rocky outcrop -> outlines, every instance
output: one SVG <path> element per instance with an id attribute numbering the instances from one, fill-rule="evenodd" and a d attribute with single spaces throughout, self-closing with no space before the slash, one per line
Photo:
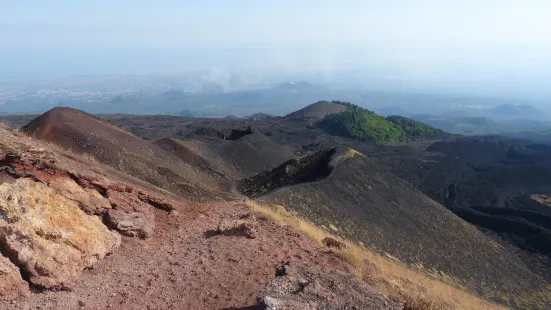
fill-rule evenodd
<path id="1" fill-rule="evenodd" d="M 106 178 L 100 179 L 87 175 L 85 175 L 70 173 L 70 175 L 81 187 L 89 189 L 94 189 L 101 193 L 105 194 L 113 204 L 124 203 L 121 201 L 115 201 L 122 196 L 116 196 L 117 192 L 122 194 L 131 195 L 135 197 L 144 203 L 152 206 L 158 209 L 169 212 L 175 210 L 178 202 L 171 200 L 170 201 L 148 192 L 114 182 Z"/>
<path id="2" fill-rule="evenodd" d="M 133 237 L 147 238 L 153 236 L 154 225 L 154 221 L 152 217 L 140 212 L 128 212 L 121 210 L 111 209 L 113 210 L 107 210 L 104 216 L 104 222 L 109 228 L 117 230 L 120 233 L 126 236 Z"/>
<path id="3" fill-rule="evenodd" d="M 277 277 L 268 284 L 261 296 L 260 303 L 268 310 L 322 309 L 330 310 L 345 309 L 378 309 L 398 310 L 403 308 L 400 305 L 383 296 L 374 289 L 354 276 L 340 271 L 323 269 L 316 266 L 305 264 L 301 262 L 295 262 L 285 264 L 276 271 Z"/>
<path id="4" fill-rule="evenodd" d="M 59 189 L 50 188 L 44 184 L 27 179 L 18 179 L 14 184 L 0 184 L 0 246 L 2 253 L 23 271 L 32 285 L 48 289 L 68 289 L 83 269 L 91 266 L 106 255 L 114 251 L 120 244 L 120 237 L 117 233 L 109 231 L 97 216 L 87 214 L 78 207 L 81 201 L 93 201 L 100 198 L 89 192 L 79 192 L 75 187 L 78 199 L 69 199 L 70 194 L 60 194 Z"/>
<path id="5" fill-rule="evenodd" d="M 28 297 L 30 293 L 28 287 L 28 283 L 22 279 L 18 268 L 10 262 L 6 257 L 0 256 L 0 301 L 7 301 L 16 299 L 22 297 Z"/>
<path id="6" fill-rule="evenodd" d="M 166 201 L 166 200 L 159 197 L 154 196 L 148 193 L 141 191 L 138 192 L 138 197 L 141 201 L 151 205 L 152 206 L 158 209 L 170 212 L 175 210 L 175 206 L 173 202 Z"/>
<path id="7" fill-rule="evenodd" d="M 111 203 L 100 194 L 97 190 L 91 189 L 84 189 L 72 180 L 68 178 L 58 178 L 50 181 L 49 186 L 65 197 L 76 202 L 81 210 L 90 215 L 100 215 L 106 210 L 111 208 Z"/>
<path id="8" fill-rule="evenodd" d="M 127 192 L 108 189 L 106 193 L 107 198 L 115 209 L 122 210 L 128 212 L 153 213 L 149 204 L 145 203 L 139 199 L 136 195 L 131 192 Z"/>

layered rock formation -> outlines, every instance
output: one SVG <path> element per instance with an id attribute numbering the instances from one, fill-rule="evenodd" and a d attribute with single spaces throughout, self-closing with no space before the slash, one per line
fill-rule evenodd
<path id="1" fill-rule="evenodd" d="M 91 266 L 99 260 L 116 249 L 120 243 L 120 236 L 116 233 L 108 230 L 98 216 L 88 215 L 79 208 L 79 202 L 67 198 L 56 190 L 41 183 L 25 179 L 18 179 L 14 184 L 0 184 L 0 246 L 4 255 L 17 265 L 28 278 L 30 283 L 41 288 L 54 289 L 68 289 L 83 269 Z M 100 199 L 81 189 L 78 193 L 83 200 L 91 200 L 91 196 Z"/>

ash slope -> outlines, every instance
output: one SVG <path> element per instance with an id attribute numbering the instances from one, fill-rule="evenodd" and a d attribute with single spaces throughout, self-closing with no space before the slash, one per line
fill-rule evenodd
<path id="1" fill-rule="evenodd" d="M 548 147 L 503 137 L 474 137 L 472 138 L 456 138 L 449 141 L 440 141 L 431 145 L 425 150 L 417 152 L 416 157 L 406 153 L 406 149 L 401 152 L 375 155 L 380 162 L 402 178 L 409 181 L 433 199 L 444 205 L 464 219 L 484 229 L 490 230 L 529 253 L 535 253 L 549 256 L 551 247 L 551 208 L 532 198 L 536 194 L 549 195 L 551 191 L 551 152 Z"/>
<path id="2" fill-rule="evenodd" d="M 180 143 L 192 150 L 203 158 L 217 171 L 232 179 L 240 179 L 252 176 L 266 170 L 271 169 L 290 159 L 295 158 L 294 154 L 282 146 L 274 142 L 268 137 L 254 128 L 250 127 L 244 130 L 219 130 L 212 128 L 202 128 L 182 139 Z"/>
<path id="3" fill-rule="evenodd" d="M 191 162 L 187 162 L 161 149 L 156 146 L 121 129 L 100 118 L 75 109 L 67 108 L 54 108 L 22 127 L 22 131 L 31 136 L 48 141 L 75 152 L 89 154 L 99 161 L 128 174 L 177 194 L 188 197 L 193 200 L 200 200 L 226 197 L 229 186 L 229 182 L 217 175 L 205 173 Z"/>
<path id="4" fill-rule="evenodd" d="M 400 305 L 388 299 L 366 283 L 356 280 L 348 271 L 353 269 L 342 258 L 288 227 L 279 225 L 254 213 L 240 201 L 217 203 L 185 205 L 183 199 L 153 188 L 145 188 L 135 183 L 134 179 L 82 156 L 77 156 L 50 143 L 45 143 L 0 126 L 0 309 L 138 309 L 142 308 L 159 309 L 264 309 L 258 300 L 276 296 L 278 301 L 286 298 L 301 305 L 307 303 L 322 304 L 329 309 L 341 309 L 340 305 L 360 304 L 363 309 L 401 309 Z M 120 211 L 136 207 L 138 200 L 142 201 L 143 211 L 152 215 L 156 222 L 155 233 L 146 240 L 122 236 L 104 226 L 100 218 L 114 208 Z M 255 239 L 250 239 L 238 235 L 212 234 L 221 222 L 245 219 L 255 227 Z M 336 284 L 345 293 L 331 299 L 312 293 L 306 298 L 282 290 L 291 286 L 300 287 L 303 277 L 316 284 L 316 292 L 333 292 Z M 274 277 L 282 261 L 290 262 L 290 266 L 301 267 L 282 277 Z M 94 172 L 99 166 L 107 173 Z"/>
<path id="5" fill-rule="evenodd" d="M 273 170 L 240 182 L 240 188 L 244 193 L 270 204 L 282 205 L 295 211 L 319 225 L 336 226 L 340 235 L 358 241 L 381 252 L 387 253 L 409 264 L 420 265 L 427 270 L 459 280 L 461 284 L 489 298 L 512 304 L 513 296 L 519 291 L 539 291 L 542 278 L 529 270 L 520 259 L 492 239 L 426 196 L 410 184 L 402 180 L 368 157 L 352 149 L 322 151 L 294 161 L 290 161 Z M 319 174 L 323 165 L 326 172 Z"/>

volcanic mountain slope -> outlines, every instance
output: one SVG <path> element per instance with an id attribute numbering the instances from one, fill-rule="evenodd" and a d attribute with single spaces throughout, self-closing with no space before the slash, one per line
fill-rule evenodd
<path id="1" fill-rule="evenodd" d="M 229 182 L 219 175 L 206 173 L 199 167 L 194 166 L 193 159 L 188 162 L 165 151 L 95 116 L 70 108 L 55 108 L 37 118 L 22 128 L 23 132 L 43 140 L 49 141 L 75 152 L 88 154 L 96 159 L 121 171 L 177 194 L 184 195 L 192 200 L 217 199 L 227 197 Z"/>
<path id="2" fill-rule="evenodd" d="M 417 265 L 430 272 L 454 279 L 470 289 L 492 299 L 523 307 L 531 304 L 520 304 L 515 296 L 520 291 L 527 295 L 542 289 L 543 280 L 524 266 L 521 260 L 487 236 L 420 192 L 416 188 L 387 171 L 367 156 L 351 149 L 336 150 L 332 149 L 288 162 L 273 170 L 239 182 L 239 189 L 246 195 L 256 197 L 258 201 L 291 209 L 320 225 L 332 228 L 336 233 L 360 242 L 373 249 L 388 254 L 412 265 Z M 538 298 L 536 293 L 531 298 Z"/>
<path id="3" fill-rule="evenodd" d="M 150 237 L 154 229 L 153 209 L 159 208 L 165 212 L 174 210 L 178 204 L 173 196 L 153 190 L 150 186 L 134 183 L 129 178 L 114 172 L 108 179 L 93 171 L 100 164 L 76 157 L 72 154 L 32 140 L 20 133 L 0 127 L 0 249 L 2 265 L 0 299 L 10 299 L 29 295 L 29 285 L 36 290 L 48 290 L 71 289 L 84 269 L 89 268 L 118 248 L 122 239 L 119 234 L 146 237 Z M 124 227 L 119 225 L 123 220 L 127 222 Z M 17 274 L 10 274 L 10 270 L 16 270 Z M 7 275 L 12 278 L 7 283 Z"/>
<path id="4" fill-rule="evenodd" d="M 551 150 L 546 146 L 500 137 L 474 137 L 455 139 L 451 141 L 443 141 L 432 144 L 421 160 L 398 153 L 378 158 L 386 165 L 394 170 L 396 174 L 414 184 L 429 196 L 447 207 L 462 218 L 482 228 L 491 230 L 525 250 L 549 256 L 551 252 L 551 209 L 539 201 L 532 199 L 534 195 L 551 193 Z"/>
<path id="5" fill-rule="evenodd" d="M 397 310 L 402 308 L 399 302 L 390 300 L 371 286 L 347 273 L 353 269 L 338 253 L 327 249 L 288 227 L 281 226 L 244 206 L 242 201 L 189 205 L 184 200 L 91 160 L 0 126 L 0 309 L 140 309 L 267 309 L 276 305 L 288 305 L 292 309 L 304 309 L 323 305 L 324 309 L 340 309 L 344 306 L 360 306 L 364 309 L 382 309 Z M 156 233 L 143 235 L 130 233 L 153 227 Z M 241 229 L 244 222 L 250 229 Z M 338 296 L 330 295 L 337 290 Z"/>
<path id="6" fill-rule="evenodd" d="M 319 101 L 299 110 L 289 114 L 285 117 L 292 118 L 308 118 L 323 119 L 326 115 L 341 112 L 347 110 L 347 107 L 342 105 L 326 101 Z"/>
<path id="7" fill-rule="evenodd" d="M 542 150 L 531 150 L 531 142 L 520 141 L 505 137 L 496 137 L 489 142 L 488 138 L 444 136 L 428 141 L 418 139 L 404 146 L 377 145 L 329 135 L 304 118 L 273 118 L 255 120 L 255 126 L 273 141 L 287 148 L 297 155 L 302 155 L 338 145 L 354 148 L 376 160 L 390 169 L 401 178 L 410 182 L 428 196 L 482 229 L 492 231 L 521 248 L 537 253 L 544 253 L 549 248 L 548 227 L 549 208 L 529 198 L 533 194 L 548 194 L 549 154 Z M 138 133 L 155 132 L 168 127 L 166 134 L 176 134 L 181 131 L 188 132 L 206 124 L 206 120 L 197 119 L 195 124 L 191 119 L 183 119 L 179 121 L 164 119 L 157 124 L 154 117 L 139 117 L 139 123 L 130 123 L 118 115 L 117 122 Z M 249 120 L 221 120 L 208 120 L 211 126 L 219 128 L 236 128 L 253 123 Z M 455 199 L 446 199 L 446 192 L 451 190 L 458 192 Z M 534 171 L 534 177 L 526 171 Z M 516 223 L 524 228 L 516 229 Z M 137 121 L 136 117 L 125 117 Z M 500 208 L 488 209 L 496 206 Z"/>
<path id="8" fill-rule="evenodd" d="M 271 169 L 290 159 L 296 157 L 289 150 L 274 142 L 268 137 L 254 128 L 250 127 L 244 130 L 220 130 L 212 128 L 203 128 L 199 129 L 192 134 L 183 139 L 180 143 L 185 145 L 189 149 L 203 158 L 215 169 L 231 179 L 239 179 L 252 176 L 263 171 Z"/>
<path id="9" fill-rule="evenodd" d="M 263 175 L 274 184 L 253 177 L 259 185 L 257 189 L 253 186 L 248 194 L 254 196 L 274 188 L 267 196 L 290 201 L 290 197 L 278 198 L 281 193 L 295 193 L 298 189 L 302 195 L 294 195 L 292 199 L 318 201 L 318 205 L 327 205 L 320 200 L 330 201 L 335 206 L 346 205 L 349 199 L 353 210 L 365 209 L 364 201 L 373 202 L 367 198 L 354 198 L 357 192 L 368 190 L 364 195 L 375 195 L 375 190 L 399 188 L 397 199 L 388 192 L 378 196 L 376 203 L 389 209 L 397 208 L 392 202 L 401 202 L 398 209 L 405 212 L 410 205 L 427 206 L 417 200 L 424 197 L 419 191 L 442 204 L 458 215 L 474 224 L 503 246 L 501 258 L 493 260 L 486 259 L 496 253 L 486 242 L 489 238 L 481 236 L 480 247 L 489 269 L 481 269 L 479 263 L 474 263 L 475 268 L 465 270 L 465 262 L 451 268 L 448 275 L 460 275 L 456 277 L 466 283 L 484 282 L 482 295 L 510 301 L 510 295 L 499 296 L 499 291 L 510 292 L 513 287 L 526 286 L 519 289 L 515 308 L 546 308 L 539 302 L 550 295 L 538 291 L 539 280 L 535 273 L 546 276 L 551 264 L 538 256 L 545 247 L 545 233 L 547 217 L 545 200 L 549 195 L 546 159 L 550 158 L 543 147 L 517 141 L 509 145 L 510 139 L 501 137 L 493 142 L 481 142 L 479 138 L 438 137 L 439 141 L 419 139 L 403 146 L 381 145 L 329 135 L 315 125 L 310 118 L 277 117 L 264 119 L 198 119 L 169 116 L 136 116 L 114 115 L 103 116 L 144 139 L 156 140 L 168 137 L 185 139 L 168 142 L 170 153 L 177 149 L 173 142 L 182 142 L 185 148 L 177 151 L 184 159 L 189 153 L 195 167 L 204 167 L 204 161 L 214 169 L 218 160 L 215 152 L 208 154 L 199 152 L 215 148 L 222 144 L 235 142 L 246 137 L 235 140 L 226 140 L 232 133 L 225 128 L 246 128 L 253 125 L 270 140 L 298 155 L 305 155 L 336 146 L 353 148 L 366 155 L 367 164 L 354 164 L 344 161 L 336 167 L 348 167 L 350 174 L 373 188 L 353 184 L 343 189 L 341 184 L 349 184 L 346 178 L 333 183 L 340 169 L 321 169 L 322 174 L 312 174 L 300 168 L 302 160 L 287 163 L 291 172 L 296 170 L 299 178 L 287 177 L 285 169 L 275 168 L 278 179 L 270 177 L 271 171 Z M 450 231 L 444 227 L 425 225 L 411 220 L 430 236 L 425 239 L 440 241 L 437 248 L 439 259 L 443 254 L 442 243 L 449 239 L 454 249 L 452 254 L 462 250 L 463 244 L 449 236 Z M 337 225 L 340 233 L 347 231 L 344 224 L 333 224 L 333 218 L 338 218 L 338 212 L 324 212 L 319 219 L 312 217 L 317 223 Z M 470 263 L 477 254 L 472 254 L 472 238 L 467 238 L 465 253 L 456 256 Z M 418 257 L 430 257 L 434 251 L 429 241 L 422 242 L 425 252 Z M 377 227 L 401 229 L 401 223 L 390 222 L 386 220 Z M 238 169 L 230 165 L 226 172 L 233 179 L 240 179 Z M 416 251 L 409 250 L 413 258 L 409 260 L 405 255 L 393 255 L 405 261 L 418 262 Z M 210 130 L 201 130 L 198 135 L 192 134 L 202 128 L 215 128 L 214 137 L 206 136 Z M 369 184 L 369 177 L 373 177 L 384 186 Z M 377 248 L 382 251 L 392 246 L 391 241 Z M 404 179 L 416 187 L 401 187 Z M 419 242 L 406 236 L 411 247 Z M 430 264 L 426 265 L 445 270 L 437 262 Z M 371 238 L 386 236 L 379 232 L 371 234 Z M 292 157 L 273 163 L 274 167 Z M 515 270 L 524 270 L 527 266 L 531 269 L 517 274 Z M 444 266 L 454 258 L 443 259 Z M 407 250 L 400 242 L 396 248 Z M 511 275 L 507 283 L 503 284 L 506 275 Z M 523 171 L 534 172 L 533 178 Z M 390 230 L 387 236 L 392 236 L 395 230 Z M 333 186 L 320 189 L 323 184 Z M 358 224 L 355 228 L 359 231 L 363 228 Z M 290 205 L 289 209 L 302 208 Z M 219 166 L 227 163 L 221 159 Z M 440 240 L 440 231 L 445 238 Z M 265 169 L 260 167 L 254 173 Z M 514 255 L 524 259 L 519 261 Z M 371 219 L 369 211 L 366 218 Z"/>

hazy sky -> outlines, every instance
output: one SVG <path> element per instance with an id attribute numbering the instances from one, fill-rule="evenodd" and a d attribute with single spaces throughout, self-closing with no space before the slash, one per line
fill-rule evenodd
<path id="1" fill-rule="evenodd" d="M 551 68 L 551 0 L 342 0 L 338 1 L 318 0 L 220 0 L 184 1 L 103 0 L 89 1 L 50 0 L 0 0 L 0 75 L 88 73 L 103 73 L 198 69 L 202 67 L 259 66 L 290 69 L 300 67 L 308 69 L 333 70 L 342 66 L 356 67 L 363 64 L 379 64 L 411 72 L 423 68 L 429 71 L 463 70 L 516 72 L 520 68 L 532 75 Z"/>

